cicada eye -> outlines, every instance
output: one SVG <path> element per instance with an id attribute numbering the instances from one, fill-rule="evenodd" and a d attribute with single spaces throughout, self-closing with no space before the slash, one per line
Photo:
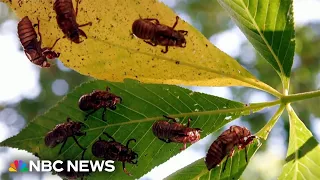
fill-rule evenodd
<path id="1" fill-rule="evenodd" d="M 111 106 L 110 109 L 112 110 L 116 110 L 116 106 Z"/>

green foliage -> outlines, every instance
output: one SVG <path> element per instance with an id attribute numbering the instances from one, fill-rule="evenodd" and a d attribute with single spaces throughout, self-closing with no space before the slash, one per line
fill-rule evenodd
<path id="1" fill-rule="evenodd" d="M 107 27 L 112 23 L 113 30 L 99 26 L 90 27 L 95 31 L 88 31 L 89 37 L 95 39 L 76 46 L 67 41 L 60 48 L 64 57 L 62 61 L 72 68 L 84 74 L 97 76 L 102 79 L 111 77 L 114 81 L 128 77 L 140 79 L 144 82 L 219 86 L 240 85 L 262 89 L 278 97 L 276 101 L 253 104 L 245 106 L 241 103 L 199 93 L 195 93 L 180 87 L 168 85 L 142 84 L 128 79 L 123 83 L 115 83 L 95 80 L 81 85 L 46 113 L 32 120 L 20 134 L 1 143 L 2 146 L 14 147 L 36 153 L 43 159 L 79 159 L 81 150 L 69 139 L 61 156 L 57 156 L 59 146 L 53 149 L 44 147 L 43 136 L 57 124 L 64 122 L 67 116 L 81 122 L 86 114 L 78 109 L 77 102 L 80 96 L 95 89 L 105 89 L 106 84 L 111 87 L 111 91 L 125 99 L 115 111 L 108 110 L 107 115 L 108 123 L 101 121 L 101 110 L 84 122 L 88 125 L 87 136 L 79 138 L 80 144 L 90 149 L 93 142 L 105 131 L 113 135 L 116 140 L 124 144 L 130 138 L 136 138 L 138 143 L 131 145 L 139 155 L 139 166 L 127 165 L 129 171 L 137 178 L 179 153 L 180 144 L 166 144 L 154 137 L 150 129 L 154 121 L 161 119 L 164 114 L 181 118 L 181 122 L 185 123 L 190 115 L 193 119 L 191 126 L 203 128 L 202 137 L 218 130 L 224 125 L 234 119 L 280 103 L 279 109 L 264 127 L 256 134 L 262 139 L 266 139 L 286 107 L 290 118 L 290 136 L 288 152 L 285 165 L 279 179 L 319 179 L 320 146 L 305 125 L 309 125 L 310 111 L 319 116 L 318 109 L 319 99 L 312 99 L 313 103 L 298 104 L 297 113 L 293 111 L 289 103 L 320 96 L 320 91 L 292 95 L 288 95 L 290 77 L 296 40 L 297 41 L 297 52 L 301 57 L 301 64 L 306 68 L 300 68 L 293 76 L 293 90 L 299 92 L 317 88 L 317 83 L 310 83 L 310 76 L 315 77 L 319 69 L 319 50 L 313 45 L 318 43 L 317 35 L 308 27 L 296 31 L 301 39 L 296 39 L 294 25 L 292 0 L 218 0 L 256 49 L 272 66 L 281 77 L 284 91 L 282 95 L 271 87 L 259 81 L 232 59 L 210 44 L 200 33 L 187 23 L 181 22 L 178 26 L 189 31 L 188 37 L 193 46 L 188 43 L 187 48 L 170 50 L 166 55 L 161 54 L 158 48 L 151 47 L 136 40 L 129 39 L 128 32 L 114 29 L 124 29 L 137 17 L 139 12 L 143 16 L 151 16 L 149 10 L 166 25 L 176 16 L 171 10 L 160 3 L 150 0 L 141 4 L 136 1 L 123 1 L 121 5 L 110 2 L 112 9 L 107 13 L 116 14 L 129 21 L 114 20 L 112 16 L 108 16 L 100 22 Z M 229 159 L 225 171 L 221 171 L 225 161 L 218 167 L 207 171 L 203 158 L 171 175 L 166 179 L 239 179 L 247 165 L 244 159 L 244 151 L 237 151 L 233 157 Z M 206 37 L 227 27 L 227 22 L 218 27 L 205 21 L 214 21 L 218 15 L 225 22 L 225 15 L 216 5 L 216 1 L 197 1 L 179 2 L 183 9 L 190 11 L 193 21 L 199 21 L 203 28 L 202 32 Z M 38 10 L 29 17 L 46 16 L 51 9 L 46 8 L 50 2 L 33 4 L 25 3 L 23 8 L 18 7 L 17 0 L 10 4 L 21 16 L 30 13 L 30 8 Z M 260 74 L 259 79 L 278 88 L 278 84 L 264 63 L 257 58 L 258 64 L 251 69 L 258 69 Z M 89 179 L 108 179 L 116 177 L 120 179 L 133 179 L 122 172 L 119 162 L 114 173 L 93 173 Z M 59 31 L 52 17 L 44 26 L 49 31 L 54 32 L 45 39 L 45 44 L 55 39 Z M 100 1 L 84 1 L 86 8 L 95 9 L 94 16 L 105 11 L 102 5 L 110 4 Z M 250 160 L 260 146 L 255 142 L 247 147 Z M 50 100 L 42 98 L 42 101 L 32 102 L 32 107 L 45 109 L 49 104 L 41 105 Z M 152 71 L 147 62 L 152 58 L 158 58 L 156 71 Z M 22 110 L 30 111 L 31 106 L 26 102 L 19 104 Z M 92 12 L 80 10 L 80 21 L 86 21 L 88 16 L 82 14 Z M 80 55 L 91 61 L 81 62 L 78 57 L 69 62 L 70 58 Z M 258 114 L 251 124 L 264 122 Z M 135 72 L 127 75 L 128 68 L 136 68 Z M 208 65 L 202 62 L 203 57 L 209 57 Z M 89 150 L 86 159 L 95 159 Z M 238 88 L 235 96 L 244 96 Z M 112 40 L 96 39 L 98 35 Z M 95 52 L 98 46 L 104 55 Z M 126 10 L 118 14 L 119 9 Z M 69 75 L 70 82 L 74 77 Z M 303 123 L 296 114 L 305 121 Z M 45 89 L 51 88 L 46 84 Z M 299 35 L 300 32 L 307 36 Z"/>
<path id="2" fill-rule="evenodd" d="M 262 145 L 257 141 L 253 141 L 255 142 L 247 146 L 247 153 L 248 163 L 245 160 L 245 150 L 237 151 L 235 153 L 233 157 L 228 159 L 226 166 L 225 164 L 226 162 L 226 157 L 225 159 L 220 165 L 210 171 L 208 171 L 205 164 L 203 159 L 201 159 L 189 165 L 183 169 L 178 171 L 165 179 L 169 180 L 173 180 L 196 179 L 206 179 L 222 180 L 235 179 L 239 179 L 246 167 L 250 160 L 259 148 Z M 224 165 L 225 166 L 225 168 L 224 172 L 223 170 Z"/>
<path id="3" fill-rule="evenodd" d="M 261 129 L 261 130 L 256 134 L 260 137 L 265 140 L 266 140 L 269 134 L 277 121 L 283 112 L 285 108 L 284 104 L 283 106 L 282 104 L 274 115 L 264 127 L 262 128 Z"/>
<path id="4" fill-rule="evenodd" d="M 278 72 L 280 76 L 290 77 L 291 67 L 293 62 L 293 58 L 295 47 L 295 36 L 292 5 L 292 0 L 270 0 L 266 1 L 252 0 L 217 0 L 230 14 L 236 23 L 256 49 L 274 68 Z"/>
<path id="5" fill-rule="evenodd" d="M 178 1 L 176 6 L 175 6 L 177 10 L 180 10 L 187 11 L 196 27 L 201 29 L 202 34 L 208 38 L 213 34 L 216 33 L 223 31 L 228 28 L 229 24 L 228 23 L 229 19 L 228 14 L 226 14 L 217 1 L 207 0 L 190 0 L 186 1 Z"/>
<path id="6" fill-rule="evenodd" d="M 289 104 L 287 107 L 289 113 L 290 123 L 290 134 L 289 145 L 287 154 L 286 163 L 283 169 L 282 173 L 279 178 L 281 180 L 287 180 L 292 179 L 296 180 L 301 179 L 319 179 L 320 175 L 319 166 L 320 168 L 320 155 L 319 157 L 320 150 L 320 146 L 311 133 L 305 126 L 293 110 Z"/>
<path id="7" fill-rule="evenodd" d="M 78 101 L 81 96 L 96 89 L 105 89 L 107 86 L 111 88 L 111 92 L 123 98 L 123 103 L 118 105 L 115 111 L 107 111 L 106 117 L 107 123 L 101 120 L 101 110 L 91 116 L 88 120 L 84 122 L 89 128 L 86 129 L 87 135 L 79 138 L 79 143 L 85 147 L 90 149 L 85 157 L 92 160 L 91 146 L 104 131 L 109 133 L 118 141 L 125 144 L 128 139 L 135 138 L 138 142 L 133 145 L 133 149 L 139 154 L 139 162 L 138 166 L 128 165 L 128 170 L 137 178 L 146 173 L 154 167 L 164 162 L 174 155 L 180 152 L 181 144 L 177 144 L 171 143 L 167 144 L 157 139 L 152 132 L 151 127 L 155 120 L 163 119 L 162 115 L 168 115 L 172 117 L 182 117 L 180 123 L 186 123 L 189 116 L 192 118 L 191 127 L 198 127 L 203 130 L 202 137 L 217 130 L 230 121 L 237 118 L 243 113 L 247 113 L 246 111 L 234 113 L 232 109 L 244 107 L 243 104 L 221 98 L 200 93 L 196 93 L 180 87 L 168 85 L 142 84 L 132 80 L 127 80 L 123 83 L 114 83 L 96 80 L 83 84 L 72 92 L 54 107 L 44 114 L 32 120 L 23 131 L 16 136 L 1 143 L 0 145 L 23 149 L 38 155 L 42 159 L 79 159 L 82 151 L 72 140 L 68 141 L 60 156 L 58 153 L 60 146 L 52 149 L 45 146 L 44 141 L 44 137 L 48 131 L 54 128 L 56 124 L 66 122 L 66 118 L 69 117 L 73 120 L 78 121 L 83 121 L 85 113 L 78 108 Z M 107 174 L 95 173 L 91 176 L 94 179 L 100 177 L 115 177 L 125 179 L 129 178 L 126 174 L 122 172 L 120 164 L 117 164 L 116 172 Z M 228 108 L 231 112 L 227 112 Z"/>

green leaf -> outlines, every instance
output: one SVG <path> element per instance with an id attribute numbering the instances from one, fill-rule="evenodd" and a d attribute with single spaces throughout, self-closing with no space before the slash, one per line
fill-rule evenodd
<path id="1" fill-rule="evenodd" d="M 276 123 L 283 112 L 285 108 L 285 105 L 280 105 L 279 109 L 277 111 L 264 127 L 257 133 L 257 137 L 258 135 L 261 139 L 266 140 L 267 140 L 267 138 L 272 129 Z"/>
<path id="2" fill-rule="evenodd" d="M 168 115 L 174 117 L 180 117 L 181 122 L 186 123 L 189 116 L 194 120 L 191 123 L 191 127 L 203 128 L 202 138 L 208 134 L 216 131 L 224 125 L 234 119 L 239 117 L 242 113 L 246 113 L 243 104 L 225 99 L 205 94 L 194 92 L 177 86 L 169 85 L 144 84 L 131 80 L 127 80 L 123 83 L 112 83 L 99 80 L 95 80 L 88 83 L 83 84 L 68 95 L 54 107 L 44 114 L 32 120 L 18 135 L 7 140 L 1 143 L 2 146 L 7 146 L 26 150 L 33 153 L 37 153 L 41 159 L 47 159 L 51 160 L 60 159 L 80 159 L 81 150 L 72 140 L 68 140 L 60 156 L 58 156 L 58 152 L 61 146 L 51 149 L 44 145 L 44 137 L 48 131 L 54 128 L 57 124 L 65 122 L 67 117 L 77 121 L 83 121 L 85 114 L 79 109 L 77 104 L 80 96 L 96 89 L 105 89 L 107 85 L 111 88 L 111 92 L 122 97 L 124 102 L 117 105 L 117 109 L 113 111 L 109 110 L 106 112 L 107 123 L 101 120 L 102 110 L 100 110 L 83 123 L 90 127 L 86 129 L 87 135 L 83 137 L 78 138 L 81 145 L 89 148 L 85 156 L 86 159 L 93 159 L 91 151 L 91 146 L 100 136 L 104 130 L 112 135 L 115 139 L 124 145 L 129 138 L 134 138 L 138 141 L 132 144 L 133 149 L 139 154 L 139 158 L 138 165 L 127 164 L 128 171 L 132 173 L 134 177 L 128 177 L 122 170 L 121 162 L 116 163 L 116 171 L 113 173 L 94 173 L 90 176 L 93 179 L 111 179 L 116 177 L 120 179 L 131 179 L 140 177 L 151 170 L 154 167 L 163 163 L 173 156 L 180 152 L 182 144 L 168 143 L 164 143 L 154 136 L 151 129 L 152 124 L 157 120 L 163 119 L 162 115 Z"/>
<path id="3" fill-rule="evenodd" d="M 180 180 L 188 179 L 192 180 L 199 179 L 204 179 L 208 180 L 209 179 L 220 180 L 239 179 L 239 178 L 245 169 L 249 162 L 247 163 L 246 164 L 245 157 L 245 150 L 240 150 L 242 151 L 237 150 L 232 158 L 229 158 L 227 162 L 225 170 L 222 172 L 223 167 L 225 163 L 226 158 L 222 161 L 220 165 L 210 171 L 208 171 L 203 158 L 193 163 L 178 171 L 166 178 L 168 180 L 177 180 L 182 179 Z M 248 161 L 252 158 L 261 145 L 261 142 L 260 145 L 256 139 L 253 143 L 247 146 L 248 154 Z"/>
<path id="4" fill-rule="evenodd" d="M 260 54 L 269 62 L 282 78 L 290 77 L 291 68 L 292 66 L 295 47 L 295 35 L 293 15 L 293 4 L 292 0 L 221 0 L 217 0 L 229 13 L 235 22 Z"/>
<path id="5" fill-rule="evenodd" d="M 87 75 L 102 80 L 106 80 L 116 82 L 122 82 L 125 78 L 135 79 L 145 83 L 155 83 L 192 85 L 209 86 L 244 86 L 256 88 L 266 91 L 279 97 L 281 94 L 271 87 L 258 80 L 235 60 L 217 48 L 195 28 L 181 19 L 178 22 L 176 29 L 189 31 L 186 37 L 187 44 L 186 48 L 170 47 L 168 53 L 162 53 L 163 46 L 152 46 L 144 42 L 142 39 L 136 38 L 131 35 L 133 22 L 141 17 L 144 18 L 157 18 L 161 24 L 172 26 L 175 22 L 177 14 L 171 9 L 164 4 L 156 0 L 125 0 L 120 1 L 112 0 L 82 0 L 79 6 L 79 12 L 77 16 L 77 22 L 81 24 L 91 21 L 93 26 L 80 27 L 86 32 L 88 38 L 79 44 L 72 43 L 66 38 L 61 39 L 54 48 L 54 50 L 61 53 L 59 59 L 68 67 L 73 69 L 82 74 Z M 44 0 L 18 1 L 20 0 L 0 0 L 8 4 L 14 11 L 20 19 L 27 15 L 33 23 L 37 23 L 37 18 L 40 18 L 40 31 L 44 32 L 42 38 L 44 47 L 51 46 L 57 38 L 61 38 L 63 34 L 57 23 L 52 1 Z"/>
<path id="6" fill-rule="evenodd" d="M 289 145 L 286 159 L 286 163 L 281 174 L 279 178 L 281 180 L 300 180 L 319 179 L 320 175 L 320 147 L 317 141 L 296 114 L 290 105 L 287 105 L 287 109 L 289 114 L 290 122 L 290 130 Z"/>

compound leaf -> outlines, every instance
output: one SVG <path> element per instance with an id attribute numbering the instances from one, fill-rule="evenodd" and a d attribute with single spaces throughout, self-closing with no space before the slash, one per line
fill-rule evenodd
<path id="1" fill-rule="evenodd" d="M 79 143 L 90 150 L 86 152 L 85 159 L 97 160 L 92 155 L 91 150 L 91 146 L 101 135 L 104 131 L 110 134 L 118 141 L 125 144 L 128 139 L 135 138 L 138 142 L 132 143 L 132 147 L 139 155 L 138 165 L 127 164 L 128 171 L 132 173 L 133 177 L 127 176 L 122 170 L 121 162 L 116 163 L 116 170 L 112 173 L 92 173 L 88 179 L 111 179 L 115 177 L 122 179 L 126 179 L 139 178 L 153 168 L 163 163 L 171 157 L 179 152 L 183 144 L 168 143 L 164 143 L 154 136 L 151 128 L 153 123 L 157 120 L 163 119 L 162 115 L 168 115 L 174 117 L 180 117 L 180 122 L 186 123 L 189 116 L 192 118 L 191 127 L 203 128 L 202 137 L 204 137 L 208 134 L 216 131 L 224 125 L 234 119 L 249 112 L 243 110 L 244 104 L 217 97 L 191 91 L 177 86 L 169 85 L 144 84 L 131 80 L 127 80 L 123 83 L 113 83 L 100 80 L 95 80 L 83 84 L 68 95 L 54 107 L 44 114 L 32 120 L 18 135 L 8 139 L 1 143 L 2 146 L 7 146 L 26 150 L 38 155 L 42 159 L 56 160 L 57 159 L 79 159 L 82 152 L 72 139 L 68 140 L 60 156 L 58 154 L 61 144 L 52 149 L 45 146 L 44 141 L 44 136 L 59 123 L 65 122 L 68 116 L 75 121 L 82 121 L 89 127 L 85 129 L 87 135 L 78 138 Z M 113 111 L 109 109 L 106 114 L 107 123 L 101 120 L 102 110 L 96 111 L 87 121 L 83 121 L 86 113 L 81 111 L 78 107 L 78 101 L 81 96 L 96 89 L 105 89 L 107 86 L 111 88 L 112 93 L 122 97 L 123 102 L 117 105 L 117 109 Z"/>

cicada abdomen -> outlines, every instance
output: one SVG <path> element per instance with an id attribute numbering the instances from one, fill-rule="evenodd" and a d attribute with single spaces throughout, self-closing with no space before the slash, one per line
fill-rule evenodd
<path id="1" fill-rule="evenodd" d="M 108 108 L 112 110 L 115 110 L 117 104 L 122 102 L 122 98 L 110 92 L 110 88 L 107 87 L 105 91 L 101 90 L 95 90 L 92 92 L 91 93 L 82 95 L 79 100 L 78 103 L 79 108 L 83 111 L 88 111 L 93 110 L 85 116 L 85 120 L 92 114 L 101 108 L 103 108 L 102 119 L 103 121 L 107 121 L 105 119 L 106 109 Z"/>
<path id="2" fill-rule="evenodd" d="M 56 40 L 52 47 L 47 47 L 43 48 L 41 47 L 42 41 L 42 36 L 40 32 L 40 22 L 38 18 L 38 32 L 40 39 L 38 40 L 37 38 L 38 36 L 28 16 L 26 16 L 20 20 L 18 24 L 18 35 L 23 48 L 26 55 L 31 62 L 41 67 L 50 67 L 50 64 L 47 59 L 53 59 L 59 57 L 60 53 L 55 53 L 57 52 L 52 51 L 53 48 L 59 40 L 59 39 Z"/>
<path id="3" fill-rule="evenodd" d="M 76 0 L 77 4 L 76 5 L 76 10 L 74 10 L 72 0 L 55 0 L 54 5 L 54 9 L 56 13 L 56 19 L 59 27 L 67 38 L 68 38 L 73 42 L 78 44 L 84 41 L 80 40 L 80 36 L 85 36 L 83 37 L 87 38 L 87 36 L 85 32 L 78 27 L 88 26 L 86 25 L 92 25 L 92 22 L 90 22 L 80 25 L 77 22 L 76 18 L 78 11 L 78 6 L 81 0 Z"/>
<path id="4" fill-rule="evenodd" d="M 227 156 L 227 159 L 223 168 L 224 171 L 228 158 L 233 156 L 235 149 L 233 148 L 238 147 L 239 150 L 244 149 L 245 149 L 245 157 L 247 162 L 247 153 L 246 146 L 251 143 L 252 143 L 255 138 L 257 138 L 257 136 L 251 135 L 251 133 L 247 128 L 238 126 L 231 126 L 231 127 L 223 132 L 211 145 L 207 153 L 205 160 L 206 165 L 208 170 L 210 170 L 220 164 L 223 159 Z"/>
<path id="5" fill-rule="evenodd" d="M 161 140 L 167 143 L 174 142 L 178 143 L 182 143 L 185 145 L 180 149 L 182 150 L 186 149 L 186 144 L 188 143 L 192 143 L 190 144 L 197 142 L 200 138 L 200 132 L 202 132 L 203 131 L 199 128 L 190 128 L 190 118 L 188 119 L 188 123 L 186 127 L 182 124 L 177 122 L 174 118 L 169 118 L 171 117 L 163 116 L 166 118 L 173 121 L 174 122 L 168 122 L 167 120 L 163 120 L 157 121 L 153 124 L 152 129 L 155 136 L 157 137 Z"/>
<path id="6" fill-rule="evenodd" d="M 176 21 L 172 27 L 170 27 L 166 25 L 160 24 L 159 20 L 154 18 L 147 18 L 143 19 L 141 18 L 134 21 L 132 25 L 132 30 L 133 34 L 139 38 L 143 39 L 146 43 L 152 46 L 156 46 L 158 45 L 165 46 L 165 50 L 161 50 L 162 53 L 167 53 L 168 51 L 168 47 L 171 46 L 186 48 L 186 41 L 185 37 L 188 33 L 188 31 L 182 30 L 174 30 L 174 29 L 178 23 L 179 18 L 180 17 L 176 16 Z"/>
<path id="7" fill-rule="evenodd" d="M 69 137 L 72 137 L 78 146 L 83 150 L 87 149 L 83 147 L 82 147 L 77 140 L 75 136 L 82 136 L 86 135 L 86 133 L 81 131 L 81 129 L 84 125 L 85 126 L 82 122 L 75 122 L 70 120 L 72 119 L 68 118 L 67 117 L 67 122 L 59 124 L 51 131 L 46 134 L 45 139 L 45 145 L 51 148 L 53 148 L 57 146 L 59 144 L 63 143 L 59 151 L 59 155 L 60 154 Z"/>

